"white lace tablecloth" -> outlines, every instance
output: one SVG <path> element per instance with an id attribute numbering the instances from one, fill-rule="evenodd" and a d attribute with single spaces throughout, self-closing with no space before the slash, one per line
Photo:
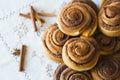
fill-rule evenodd
<path id="1" fill-rule="evenodd" d="M 0 80 L 52 80 L 53 73 L 56 68 L 58 64 L 48 59 L 45 55 L 42 47 L 42 43 L 41 39 L 43 32 L 49 25 L 54 23 L 57 19 L 57 17 L 42 17 L 45 19 L 46 23 L 41 27 L 38 26 L 38 30 L 39 29 L 37 33 L 33 31 L 33 26 L 31 20 L 29 20 L 19 16 L 19 13 L 25 13 L 29 12 L 29 6 L 31 5 L 38 11 L 43 11 L 45 12 L 58 14 L 60 9 L 71 0 L 0 0 Z M 24 72 L 20 72 L 18 71 L 19 63 L 19 57 L 12 54 L 14 48 L 20 48 L 22 44 L 23 44 L 27 45 L 28 49 L 26 56 L 25 63 L 25 70 Z M 99 5 L 100 0 L 94 0 L 97 5 Z"/>

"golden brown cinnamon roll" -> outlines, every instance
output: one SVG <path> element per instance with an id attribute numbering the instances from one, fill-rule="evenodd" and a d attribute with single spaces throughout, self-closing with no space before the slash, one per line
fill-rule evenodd
<path id="1" fill-rule="evenodd" d="M 98 14 L 98 10 L 99 12 L 97 5 L 91 0 L 72 0 L 72 4 L 73 3 L 75 2 L 84 3 L 88 5 L 92 8 L 93 8 L 96 13 L 97 14 Z"/>
<path id="2" fill-rule="evenodd" d="M 110 3 L 112 4 L 107 5 L 101 9 L 99 13 L 99 18 L 98 16 L 99 20 L 99 27 L 102 32 L 106 35 L 111 37 L 115 37 L 120 36 L 120 2 L 113 2 L 115 3 Z"/>
<path id="3" fill-rule="evenodd" d="M 94 69 L 91 70 L 91 74 L 92 74 L 94 80 L 120 80 L 120 62 L 116 59 L 113 57 L 109 57 L 111 56 L 107 57 L 102 57 Z"/>
<path id="4" fill-rule="evenodd" d="M 48 57 L 53 60 L 57 62 L 62 62 L 62 48 L 64 44 L 69 38 L 69 36 L 63 33 L 58 29 L 57 24 L 53 24 L 55 25 L 51 25 L 45 32 L 42 39 L 43 39 L 43 42 L 44 48 Z"/>
<path id="5" fill-rule="evenodd" d="M 54 73 L 53 80 L 93 80 L 91 75 L 89 71 L 86 71 L 82 72 L 73 70 L 67 67 L 66 65 L 62 64 L 61 65 L 60 64 Z"/>
<path id="6" fill-rule="evenodd" d="M 76 2 L 75 3 L 71 3 L 64 7 L 61 11 L 58 17 L 58 26 L 60 30 L 64 33 L 68 35 L 75 36 L 79 35 L 81 34 L 85 36 L 89 36 L 93 35 L 94 31 L 96 30 L 97 24 L 97 16 L 94 10 L 95 9 L 93 9 L 88 5 L 84 3 L 80 3 Z"/>
<path id="7" fill-rule="evenodd" d="M 63 47 L 62 52 L 63 60 L 66 65 L 75 70 L 79 71 L 83 71 L 88 70 L 94 67 L 96 64 L 98 60 L 100 54 L 98 52 L 97 43 L 96 45 L 96 40 L 92 38 L 80 37 L 82 38 L 73 38 L 68 40 Z"/>
<path id="8" fill-rule="evenodd" d="M 109 37 L 105 35 L 100 32 L 96 32 L 95 37 L 96 40 L 98 44 L 100 50 L 100 54 L 105 55 L 111 54 L 116 52 L 116 51 L 120 50 L 120 43 L 118 39 L 119 38 L 113 37 Z"/>

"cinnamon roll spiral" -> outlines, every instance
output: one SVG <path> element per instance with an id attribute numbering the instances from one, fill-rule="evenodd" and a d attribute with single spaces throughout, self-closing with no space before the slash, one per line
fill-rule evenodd
<path id="1" fill-rule="evenodd" d="M 93 9 L 88 5 L 84 3 L 80 3 L 76 2 L 75 3 L 71 3 L 64 7 L 61 11 L 58 17 L 58 26 L 60 30 L 64 33 L 68 35 L 75 36 L 82 34 L 85 36 L 89 36 L 93 35 L 94 31 L 96 30 L 97 24 L 97 16 L 94 10 L 95 9 Z"/>
<path id="2" fill-rule="evenodd" d="M 120 51 L 120 44 L 119 40 L 115 37 L 109 37 L 105 35 L 100 32 L 96 32 L 95 37 L 95 38 L 98 43 L 99 48 L 100 50 L 100 54 L 105 55 L 111 54 L 117 52 L 119 49 Z"/>
<path id="3" fill-rule="evenodd" d="M 76 2 L 83 3 L 84 3 L 88 5 L 92 8 L 93 8 L 96 13 L 97 14 L 99 10 L 98 9 L 96 4 L 91 0 L 72 0 L 72 3 Z"/>
<path id="4" fill-rule="evenodd" d="M 55 71 L 53 76 L 53 80 L 60 80 L 61 75 L 63 71 L 67 68 L 69 68 L 64 64 L 60 64 Z"/>
<path id="5" fill-rule="evenodd" d="M 120 62 L 116 59 L 113 57 L 109 57 L 111 56 L 107 57 L 102 57 L 94 69 L 91 70 L 91 74 L 92 74 L 94 80 L 120 80 Z"/>
<path id="6" fill-rule="evenodd" d="M 98 50 L 96 45 L 97 45 L 95 40 L 92 38 L 80 37 L 82 38 L 73 38 L 68 40 L 63 47 L 62 51 L 62 55 L 64 63 L 71 68 L 78 71 L 83 71 L 88 70 L 94 67 L 96 64 L 98 60 L 99 56 Z"/>
<path id="7" fill-rule="evenodd" d="M 69 36 L 63 33 L 58 29 L 57 24 L 53 24 L 55 25 L 51 25 L 45 32 L 42 39 L 43 41 L 43 46 L 45 50 L 48 57 L 53 60 L 57 62 L 62 62 L 62 48 L 64 44 L 69 38 Z"/>
<path id="8" fill-rule="evenodd" d="M 67 67 L 63 64 L 59 65 L 54 74 L 53 80 L 93 80 L 91 75 L 89 71 L 86 71 L 82 72 L 73 70 Z"/>
<path id="9" fill-rule="evenodd" d="M 120 36 L 120 2 L 115 2 L 113 3 L 112 3 L 103 7 L 100 11 L 99 14 L 99 18 L 98 16 L 99 20 L 99 27 L 102 32 L 106 35 L 112 37 L 116 37 Z"/>

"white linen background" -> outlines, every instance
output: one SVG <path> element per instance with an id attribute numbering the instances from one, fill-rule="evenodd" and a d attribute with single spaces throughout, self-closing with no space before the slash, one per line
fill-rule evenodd
<path id="1" fill-rule="evenodd" d="M 42 46 L 41 38 L 44 31 L 49 25 L 54 23 L 57 21 L 57 17 L 41 17 L 47 22 L 41 27 L 40 28 L 38 24 L 38 29 L 39 29 L 37 33 L 33 31 L 33 26 L 31 20 L 29 20 L 19 16 L 19 13 L 25 13 L 29 12 L 29 6 L 31 5 L 38 11 L 42 11 L 50 13 L 54 13 L 58 14 L 60 9 L 67 3 L 71 0 L 17 0 L 0 0 L 0 80 L 52 80 L 53 73 L 56 68 L 58 65 L 58 63 L 56 63 L 50 60 L 45 56 Z M 13 55 L 12 53 L 14 48 L 20 48 L 22 44 L 23 44 L 27 45 L 28 49 L 26 56 L 25 63 L 25 70 L 24 72 L 20 72 L 18 71 L 19 61 L 19 57 Z M 93 0 L 98 6 L 101 0 Z"/>

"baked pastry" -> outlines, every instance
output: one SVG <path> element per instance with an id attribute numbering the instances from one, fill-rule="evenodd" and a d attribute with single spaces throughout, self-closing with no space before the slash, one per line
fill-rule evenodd
<path id="1" fill-rule="evenodd" d="M 112 3 L 108 5 L 107 5 L 102 8 L 101 9 L 99 13 L 98 20 L 99 18 L 99 27 L 102 32 L 103 33 L 108 36 L 112 37 L 116 37 L 120 36 L 120 2 L 115 2 L 113 3 Z"/>
<path id="2" fill-rule="evenodd" d="M 73 70 L 69 68 L 64 64 L 60 64 L 62 65 L 59 65 L 57 69 L 55 71 L 53 76 L 53 80 L 93 80 L 91 75 L 89 71 L 85 71 L 83 72 Z"/>
<path id="3" fill-rule="evenodd" d="M 99 53 L 99 49 L 98 51 L 96 40 L 94 38 L 90 37 L 80 37 L 82 38 L 76 37 L 78 38 L 72 38 L 67 41 L 63 47 L 62 51 L 62 55 L 64 63 L 71 68 L 78 71 L 82 71 L 89 70 L 95 66 L 98 60 L 100 54 Z"/>
<path id="4" fill-rule="evenodd" d="M 115 52 L 117 53 L 112 54 L 112 56 L 120 61 L 120 51 Z"/>
<path id="5" fill-rule="evenodd" d="M 98 44 L 100 52 L 100 54 L 105 55 L 111 54 L 117 52 L 119 49 L 120 51 L 120 40 L 119 42 L 118 38 L 114 37 L 109 37 L 105 35 L 98 31 L 99 32 L 96 32 L 94 36 Z"/>
<path id="6" fill-rule="evenodd" d="M 91 0 L 72 0 L 72 4 L 73 3 L 75 2 L 84 3 L 88 5 L 92 8 L 93 8 L 96 13 L 97 14 L 98 14 L 98 10 L 99 12 L 97 5 Z"/>
<path id="7" fill-rule="evenodd" d="M 108 57 L 103 57 L 101 58 L 96 66 L 97 67 L 94 67 L 91 71 L 92 76 L 94 80 L 120 80 L 120 62 L 116 59 L 114 57 L 108 56 L 110 57 L 106 56 Z"/>
<path id="8" fill-rule="evenodd" d="M 55 71 L 53 75 L 53 80 L 60 80 L 61 75 L 63 71 L 67 68 L 69 68 L 63 63 L 59 65 Z"/>
<path id="9" fill-rule="evenodd" d="M 60 30 L 64 33 L 68 35 L 75 36 L 77 36 L 81 34 L 85 36 L 89 36 L 93 35 L 93 34 L 95 31 L 97 27 L 97 16 L 94 10 L 95 9 L 93 9 L 88 5 L 84 3 L 73 2 L 75 3 L 71 3 L 64 7 L 60 12 L 58 16 L 58 26 Z"/>
<path id="10" fill-rule="evenodd" d="M 116 2 L 120 2 L 120 0 L 101 0 L 101 5 L 100 6 L 101 8 L 112 3 Z"/>
<path id="11" fill-rule="evenodd" d="M 62 48 L 64 44 L 69 38 L 69 36 L 61 32 L 58 28 L 57 24 L 54 24 L 50 26 L 44 33 L 43 38 L 42 36 L 43 46 L 44 48 L 47 56 L 51 59 L 57 62 L 62 62 Z"/>
<path id="12" fill-rule="evenodd" d="M 105 7 L 105 2 L 108 0 L 101 0 L 100 3 L 100 7 L 101 9 L 104 5 Z"/>

